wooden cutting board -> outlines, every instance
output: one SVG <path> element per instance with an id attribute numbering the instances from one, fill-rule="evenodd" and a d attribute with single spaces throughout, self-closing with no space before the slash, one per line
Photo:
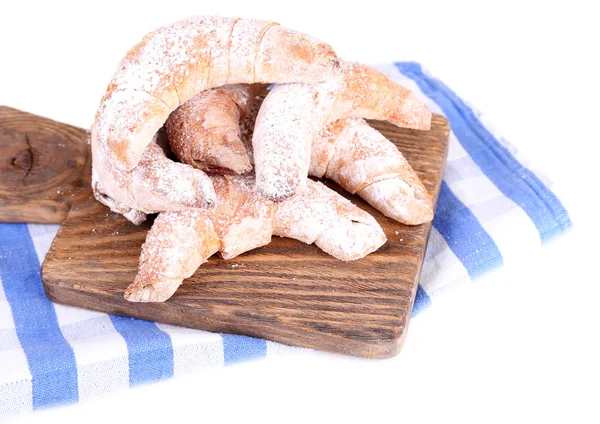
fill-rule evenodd
<path id="1" fill-rule="evenodd" d="M 349 195 L 333 184 L 329 185 L 375 216 L 387 235 L 388 242 L 375 253 L 352 263 L 340 262 L 317 248 L 294 240 L 274 237 L 272 243 L 228 261 L 214 256 L 183 284 L 168 302 L 151 304 L 131 303 L 124 300 L 123 293 L 136 274 L 140 250 L 151 222 L 136 227 L 94 200 L 90 188 L 90 154 L 87 131 L 9 108 L 0 107 L 0 221 L 58 223 L 64 221 L 44 261 L 42 275 L 47 296 L 54 302 L 111 313 L 217 332 L 241 334 L 268 339 L 287 344 L 370 358 L 384 358 L 398 354 L 404 341 L 418 283 L 431 223 L 419 226 L 405 226 L 383 216 L 357 197 Z M 375 122 L 370 123 L 397 145 L 437 200 L 448 147 L 449 124 L 442 116 L 434 115 L 431 131 L 425 132 L 397 128 L 387 123 Z"/>

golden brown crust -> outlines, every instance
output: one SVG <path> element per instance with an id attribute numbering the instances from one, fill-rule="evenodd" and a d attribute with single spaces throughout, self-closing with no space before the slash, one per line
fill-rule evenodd
<path id="1" fill-rule="evenodd" d="M 415 225 L 430 221 L 433 217 L 433 200 L 403 156 L 394 145 L 360 118 L 346 118 L 331 122 L 318 132 L 312 141 L 309 172 L 311 176 L 324 177 L 334 180 L 342 187 L 353 194 L 358 193 L 377 209 L 386 215 L 402 223 Z M 208 95 L 202 94 L 198 97 L 206 96 L 205 109 L 197 113 L 210 114 L 212 109 L 218 109 L 218 102 L 212 101 Z M 231 169 L 230 155 L 224 154 L 225 159 L 217 163 L 224 169 Z M 221 89 L 214 89 L 220 91 L 223 95 L 227 94 L 233 103 L 235 91 L 226 92 Z M 237 117 L 232 114 L 230 118 L 233 124 L 237 126 Z M 247 102 L 250 96 L 237 96 Z M 216 128 L 211 130 L 218 134 L 221 129 Z M 209 135 L 197 139 L 208 139 Z M 240 148 L 245 148 L 240 140 Z M 187 139 L 193 139 L 193 133 Z"/>
<path id="2" fill-rule="evenodd" d="M 134 281 L 125 292 L 125 298 L 130 301 L 143 302 L 165 300 L 171 297 L 183 279 L 190 277 L 200 265 L 221 248 L 220 242 L 215 232 L 212 221 L 204 216 L 200 209 L 191 209 L 184 211 L 159 214 L 147 235 L 146 240 L 142 247 L 137 275 Z"/>
<path id="3" fill-rule="evenodd" d="M 201 91 L 225 84 L 265 82 L 319 82 L 331 78 L 337 67 L 337 58 L 331 48 L 306 35 L 278 27 L 274 22 L 216 17 L 193 17 L 160 28 L 146 35 L 142 41 L 132 48 L 121 62 L 108 88 L 102 103 L 115 91 L 123 90 L 144 92 L 153 98 L 149 103 L 130 105 L 125 96 L 118 106 L 119 113 L 129 114 L 134 105 L 141 118 L 129 122 L 135 126 L 126 129 L 136 134 L 155 133 L 166 120 L 169 113 Z M 130 169 L 136 165 L 149 139 L 133 137 L 126 133 L 104 134 L 103 126 L 112 126 L 114 122 L 107 122 L 102 105 L 96 118 L 101 143 L 106 143 L 119 167 Z M 315 53 L 308 58 L 303 52 L 312 48 Z M 261 61 L 268 69 L 254 66 Z M 246 66 L 241 66 L 240 61 L 245 61 Z"/>
<path id="4" fill-rule="evenodd" d="M 371 215 L 359 208 L 343 197 L 320 183 L 308 180 L 303 191 L 281 202 L 273 203 L 277 206 L 274 223 L 273 234 L 278 236 L 294 238 L 309 244 L 314 243 L 325 252 L 343 261 L 353 261 L 359 259 L 376 250 L 385 243 L 386 237 L 378 223 Z"/>
<path id="5" fill-rule="evenodd" d="M 343 81 L 339 96 L 329 118 L 329 122 L 338 119 L 348 117 L 356 117 L 389 121 L 396 126 L 421 130 L 429 130 L 431 125 L 431 113 L 425 104 L 418 100 L 410 90 L 404 87 L 384 74 L 366 65 L 355 63 L 344 63 L 342 77 Z"/>
<path id="6" fill-rule="evenodd" d="M 304 183 L 310 164 L 311 143 L 321 129 L 328 123 L 338 119 L 350 117 L 360 117 L 390 121 L 396 125 L 411 128 L 426 130 L 430 127 L 431 113 L 423 103 L 417 100 L 411 91 L 401 86 L 383 74 L 365 65 L 350 63 L 341 63 L 341 72 L 336 79 L 322 84 L 288 84 L 275 86 L 267 96 L 257 116 L 253 138 L 254 157 L 257 176 L 257 187 L 261 193 L 272 200 L 279 201 L 295 193 Z"/>
<path id="7" fill-rule="evenodd" d="M 105 166 L 94 166 L 92 172 L 92 188 L 96 199 L 107 206 L 113 211 L 121 214 L 137 226 L 146 219 L 146 214 L 164 211 L 173 211 L 191 208 L 210 208 L 216 203 L 216 197 L 212 183 L 208 176 L 202 172 L 186 165 L 174 162 L 167 158 L 161 147 L 153 141 L 147 147 L 137 167 L 129 171 L 112 168 L 109 164 Z M 100 172 L 111 172 L 111 178 L 101 178 Z M 94 156 L 93 161 L 98 160 L 99 156 Z"/>
<path id="8" fill-rule="evenodd" d="M 172 149 L 181 162 L 192 165 L 206 172 L 231 173 L 239 174 L 247 172 L 252 169 L 246 145 L 242 139 L 240 124 L 247 121 L 257 93 L 265 87 L 261 84 L 239 84 L 221 87 L 203 92 L 193 97 L 171 114 L 166 123 L 167 134 Z"/>
<path id="9" fill-rule="evenodd" d="M 315 154 L 311 158 L 311 175 L 332 179 L 349 192 L 358 194 L 374 207 L 386 215 L 400 222 L 411 225 L 417 225 L 433 220 L 434 207 L 433 200 L 408 162 L 397 148 L 379 132 L 371 127 L 363 119 L 349 118 L 332 122 L 321 131 L 312 143 Z"/>
<path id="10" fill-rule="evenodd" d="M 200 92 L 224 84 L 264 82 L 318 82 L 330 79 L 337 70 L 337 59 L 332 49 L 319 41 L 294 31 L 281 29 L 274 22 L 220 17 L 192 17 L 160 28 L 150 33 L 127 53 L 118 66 L 98 109 L 93 127 L 93 163 L 103 196 L 135 211 L 145 212 L 144 199 L 134 199 L 127 188 L 130 184 L 122 181 L 137 165 L 146 147 L 165 122 L 172 111 Z M 296 52 L 305 50 L 313 46 L 316 53 L 309 58 Z M 199 196 L 210 191 L 209 186 L 196 189 L 194 195 Z M 256 66 L 261 60 L 266 67 Z"/>
<path id="11" fill-rule="evenodd" d="M 161 213 L 150 231 L 142 248 L 138 273 L 134 282 L 127 290 L 125 296 L 129 301 L 165 301 L 172 295 L 185 278 L 189 277 L 199 265 L 219 249 L 226 260 L 244 252 L 269 243 L 272 234 L 295 238 L 306 243 L 315 243 L 326 252 L 342 260 L 349 261 L 358 259 L 372 252 L 385 243 L 386 238 L 381 228 L 372 217 L 338 194 L 319 183 L 307 181 L 306 191 L 283 202 L 275 203 L 258 195 L 254 188 L 254 178 L 252 174 L 240 176 L 214 176 L 213 180 L 218 199 L 216 208 L 212 210 L 200 209 Z"/>

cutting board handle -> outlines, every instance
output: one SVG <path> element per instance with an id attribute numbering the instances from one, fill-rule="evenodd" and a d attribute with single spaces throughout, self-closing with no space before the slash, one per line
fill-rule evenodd
<path id="1" fill-rule="evenodd" d="M 73 205 L 89 197 L 91 193 L 91 156 L 88 131 L 4 106 L 0 106 L 0 222 L 57 223 L 62 223 Z"/>

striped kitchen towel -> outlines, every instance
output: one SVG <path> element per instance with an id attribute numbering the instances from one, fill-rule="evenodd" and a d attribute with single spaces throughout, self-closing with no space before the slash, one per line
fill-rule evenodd
<path id="1" fill-rule="evenodd" d="M 295 352 L 299 349 L 248 337 L 210 333 L 52 304 L 44 296 L 40 274 L 40 265 L 59 226 L 27 224 L 0 224 L 0 419 L 48 406 L 85 400 L 103 393 L 138 384 L 167 378 L 205 366 L 221 366 L 250 359 Z M 445 115 L 452 127 L 448 161 L 413 314 L 418 313 L 435 301 L 435 297 L 447 289 L 467 282 L 502 264 L 522 260 L 530 251 L 571 226 L 567 212 L 550 189 L 548 181 L 524 162 L 518 154 L 489 124 L 485 117 L 468 105 L 440 81 L 432 77 L 416 63 L 397 63 L 377 66 L 380 70 L 412 90 L 436 113 Z"/>

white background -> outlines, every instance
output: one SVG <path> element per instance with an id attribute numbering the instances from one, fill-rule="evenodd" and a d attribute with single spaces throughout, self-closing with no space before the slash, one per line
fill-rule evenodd
<path id="1" fill-rule="evenodd" d="M 291 422 L 363 422 L 394 421 L 419 422 L 474 422 L 515 421 L 600 422 L 599 319 L 598 235 L 596 211 L 598 189 L 600 42 L 598 14 L 592 7 L 593 2 L 520 2 L 476 3 L 416 0 L 387 2 L 368 0 L 336 6 L 323 1 L 282 1 L 272 4 L 256 1 L 167 1 L 159 2 L 79 2 L 69 5 L 58 2 L 4 2 L 0 8 L 0 103 L 87 128 L 119 58 L 150 29 L 193 14 L 217 14 L 270 19 L 328 41 L 343 58 L 370 63 L 398 60 L 418 60 L 464 98 L 484 112 L 519 150 L 557 183 L 556 189 L 571 213 L 575 229 L 544 248 L 519 267 L 501 269 L 439 300 L 434 306 L 413 320 L 403 352 L 393 360 L 367 361 L 316 352 L 198 372 L 193 375 L 109 395 L 92 402 L 44 411 L 18 419 L 20 423 L 171 422 Z"/>

